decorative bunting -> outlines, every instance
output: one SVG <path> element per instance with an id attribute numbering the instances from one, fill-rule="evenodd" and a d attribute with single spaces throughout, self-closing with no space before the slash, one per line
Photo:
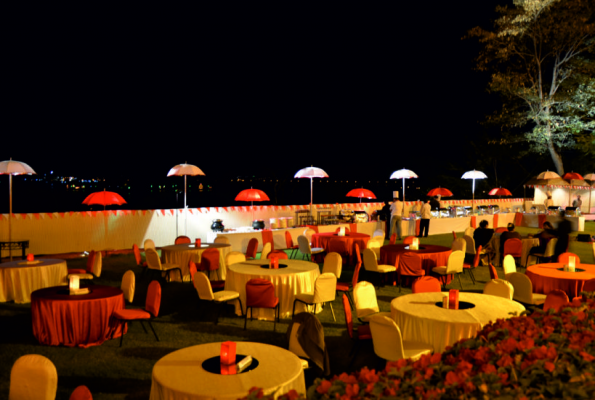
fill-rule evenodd
<path id="1" fill-rule="evenodd" d="M 51 213 L 46 213 L 49 218 L 52 219 L 53 219 L 53 214 Z"/>
<path id="2" fill-rule="evenodd" d="M 38 219 L 39 221 L 40 215 L 39 213 L 34 213 L 33 215 L 37 221 Z"/>

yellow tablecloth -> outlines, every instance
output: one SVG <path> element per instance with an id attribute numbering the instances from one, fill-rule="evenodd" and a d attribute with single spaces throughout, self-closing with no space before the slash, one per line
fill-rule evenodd
<path id="1" fill-rule="evenodd" d="M 280 301 L 280 318 L 291 318 L 293 303 L 296 294 L 306 292 L 313 292 L 316 279 L 320 274 L 319 266 L 312 262 L 297 260 L 280 260 L 280 264 L 287 264 L 288 268 L 272 269 L 261 268 L 261 265 L 268 265 L 268 260 L 253 260 L 230 265 L 228 272 L 224 290 L 233 290 L 239 292 L 245 308 L 246 302 L 245 285 L 251 278 L 260 278 L 272 281 L 275 287 L 275 292 Z M 274 320 L 274 309 L 253 309 L 253 318 Z M 304 305 L 298 302 L 296 306 L 296 314 L 305 310 Z M 241 315 L 240 308 L 238 302 L 234 302 L 236 306 L 236 314 Z M 318 310 L 322 310 L 319 305 Z"/>
<path id="2" fill-rule="evenodd" d="M 13 300 L 17 303 L 31 303 L 30 295 L 34 291 L 43 288 L 62 285 L 66 284 L 67 270 L 67 264 L 65 260 L 57 259 L 38 259 L 39 263 L 26 265 L 20 265 L 27 262 L 22 260 L 9 262 L 0 264 L 0 302 L 5 302 Z"/>
<path id="3" fill-rule="evenodd" d="M 178 264 L 181 268 L 184 281 L 188 282 L 191 280 L 188 265 L 190 260 L 194 261 L 198 265 L 200 262 L 202 252 L 209 248 L 215 248 L 219 249 L 220 259 L 219 280 L 226 280 L 226 271 L 225 260 L 226 256 L 231 250 L 231 246 L 227 244 L 213 243 L 203 243 L 201 248 L 197 249 L 194 243 L 191 244 L 183 244 L 166 246 L 160 248 L 162 252 L 162 259 L 164 263 L 169 263 Z M 176 272 L 169 275 L 173 281 L 180 281 L 179 276 Z M 215 274 L 213 271 L 213 279 L 217 279 Z"/>
<path id="4" fill-rule="evenodd" d="M 391 315 L 401 330 L 404 340 L 413 340 L 425 342 L 433 346 L 435 352 L 443 352 L 445 348 L 464 338 L 472 338 L 485 325 L 497 319 L 505 319 L 510 317 L 509 312 L 515 312 L 520 313 L 526 309 L 519 303 L 504 298 L 488 295 L 473 293 L 459 293 L 459 300 L 475 304 L 474 308 L 463 310 L 456 310 L 444 309 L 435 305 L 436 301 L 441 303 L 444 292 L 434 293 L 421 293 L 405 295 L 394 299 L 391 303 Z"/>
<path id="5" fill-rule="evenodd" d="M 221 375 L 208 372 L 202 368 L 202 364 L 205 360 L 220 355 L 221 342 L 216 342 L 189 347 L 171 353 L 160 359 L 153 367 L 150 400 L 166 400 L 228 399 L 233 400 L 247 396 L 249 389 L 256 386 L 263 389 L 266 396 L 275 393 L 275 397 L 293 389 L 302 394 L 306 394 L 305 381 L 303 371 L 300 360 L 296 355 L 282 348 L 260 343 L 246 342 L 237 342 L 236 354 L 250 355 L 260 363 L 255 369 L 239 375 Z"/>

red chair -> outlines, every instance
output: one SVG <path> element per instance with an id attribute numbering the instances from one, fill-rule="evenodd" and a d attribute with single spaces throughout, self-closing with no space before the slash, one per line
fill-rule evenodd
<path id="1" fill-rule="evenodd" d="M 286 245 L 287 249 L 291 250 L 290 257 L 288 258 L 293 258 L 295 253 L 298 251 L 299 247 L 298 245 L 294 245 L 293 242 L 291 234 L 290 235 L 289 231 L 285 231 L 285 233 Z"/>
<path id="2" fill-rule="evenodd" d="M 121 309 L 113 312 L 112 316 L 121 322 L 122 333 L 121 335 L 120 348 L 122 345 L 124 334 L 125 324 L 136 320 L 140 321 L 146 333 L 146 330 L 142 322 L 143 320 L 147 321 L 158 342 L 159 338 L 154 329 L 151 322 L 152 319 L 157 318 L 159 312 L 161 300 L 161 287 L 157 281 L 152 281 L 149 285 L 146 298 L 145 309 Z"/>
<path id="3" fill-rule="evenodd" d="M 95 260 L 96 256 L 96 252 L 92 249 L 89 253 L 86 265 L 86 269 L 68 269 L 68 274 L 90 274 L 94 271 L 92 270 Z M 140 249 L 139 251 L 139 258 L 140 256 Z M 137 263 L 138 265 L 138 261 L 137 259 Z M 146 262 L 145 265 L 146 267 Z"/>
<path id="4" fill-rule="evenodd" d="M 211 271 L 216 271 L 217 276 L 219 279 L 219 273 L 218 271 L 220 267 L 219 262 L 220 264 L 220 256 L 218 248 L 209 248 L 202 252 L 201 256 L 201 260 L 199 270 L 204 272 L 209 271 L 209 276 Z"/>
<path id="5" fill-rule="evenodd" d="M 507 231 L 508 229 L 505 227 L 495 228 L 495 233 L 502 233 Z"/>
<path id="6" fill-rule="evenodd" d="M 489 264 L 489 267 L 490 277 L 493 281 L 493 279 L 498 279 L 498 275 L 495 267 L 491 264 Z"/>
<path id="7" fill-rule="evenodd" d="M 256 257 L 258 246 L 258 239 L 254 238 L 252 238 L 248 243 L 247 249 L 246 252 L 246 259 L 248 260 L 257 258 Z"/>
<path id="8" fill-rule="evenodd" d="M 409 236 L 407 237 L 403 240 L 403 244 L 408 245 L 414 244 L 413 243 L 413 239 L 416 237 L 414 236 Z"/>
<path id="9" fill-rule="evenodd" d="M 510 254 L 515 258 L 519 258 L 519 262 L 522 257 L 522 241 L 516 238 L 512 238 L 505 241 L 503 249 L 502 261 L 506 255 Z M 522 263 L 520 262 L 517 264 L 519 265 Z"/>
<path id="10" fill-rule="evenodd" d="M 358 353 L 362 340 L 371 340 L 372 338 L 369 324 L 363 325 L 359 325 L 356 330 L 357 332 L 357 337 L 354 337 L 353 330 L 354 332 L 353 325 L 352 314 L 350 304 L 348 299 L 345 293 L 342 298 L 344 309 L 347 332 L 350 338 L 354 343 L 350 355 L 352 359 L 349 365 L 350 367 Z"/>
<path id="11" fill-rule="evenodd" d="M 589 292 L 595 291 L 595 278 L 585 281 L 582 291 Z"/>
<path id="12" fill-rule="evenodd" d="M 198 271 L 197 268 L 196 264 L 191 260 L 189 260 L 189 271 L 191 279 L 190 280 L 192 283 L 194 280 L 194 276 L 197 271 Z"/>
<path id="13" fill-rule="evenodd" d="M 350 229 L 347 227 L 345 227 L 345 233 L 350 233 Z M 336 229 L 335 232 L 335 233 L 339 233 L 341 228 L 342 227 L 340 227 Z"/>
<path id="14" fill-rule="evenodd" d="M 270 308 L 276 310 L 274 321 L 274 330 L 276 330 L 276 322 L 279 320 L 280 306 L 279 298 L 276 297 L 273 283 L 267 280 L 258 278 L 252 278 L 246 284 L 246 309 L 244 330 L 246 330 L 248 310 L 250 310 L 251 319 L 252 321 L 252 308 Z"/>
<path id="15" fill-rule="evenodd" d="M 568 252 L 567 252 L 560 254 L 558 257 L 558 263 L 561 263 L 568 264 L 569 260 L 570 255 L 571 256 L 575 257 L 575 265 L 581 264 L 580 263 L 580 259 L 576 254 Z"/>
<path id="16" fill-rule="evenodd" d="M 473 284 L 475 284 L 475 280 L 473 272 L 473 269 L 478 267 L 480 259 L 482 248 L 481 244 L 477 250 L 475 254 L 473 264 L 464 263 L 463 266 L 463 271 L 468 271 L 471 278 L 472 278 Z"/>
<path id="17" fill-rule="evenodd" d="M 275 258 L 282 259 L 288 259 L 288 256 L 286 252 L 282 250 L 273 250 L 267 255 L 267 259 Z"/>
<path id="18" fill-rule="evenodd" d="M 396 233 L 395 233 L 390 236 L 389 244 L 393 245 L 396 244 L 397 237 Z"/>
<path id="19" fill-rule="evenodd" d="M 191 243 L 191 239 L 189 237 L 185 236 L 180 236 L 175 239 L 175 243 L 176 245 L 181 244 L 189 244 Z"/>
<path id="20" fill-rule="evenodd" d="M 138 266 L 143 268 L 142 275 L 143 273 L 143 276 L 147 269 L 147 265 L 146 261 L 142 261 L 141 253 L 139 248 L 137 244 L 133 244 L 133 251 L 137 265 Z"/>
<path id="21" fill-rule="evenodd" d="M 87 386 L 81 385 L 76 388 L 72 393 L 69 399 L 70 400 L 92 400 L 92 394 L 88 388 Z"/>
<path id="22" fill-rule="evenodd" d="M 456 241 L 457 237 L 456 232 L 454 231 L 452 231 L 454 241 L 455 239 Z"/>
<path id="23" fill-rule="evenodd" d="M 359 245 L 355 243 L 355 249 L 357 257 L 357 262 L 355 266 L 354 273 L 353 273 L 351 285 L 347 283 L 341 282 L 337 282 L 336 288 L 337 292 L 341 292 L 347 295 L 350 302 L 353 304 L 353 300 L 350 293 L 353 289 L 357 283 L 359 278 L 359 273 L 362 265 L 362 261 L 359 249 Z"/>
<path id="24" fill-rule="evenodd" d="M 399 258 L 399 262 L 397 268 L 397 273 L 399 284 L 399 292 L 401 292 L 401 276 L 413 276 L 418 277 L 425 276 L 425 271 L 422 267 L 422 261 L 420 257 L 416 254 L 412 252 L 406 252 L 401 254 Z"/>
<path id="25" fill-rule="evenodd" d="M 554 309 L 556 313 L 565 305 L 569 303 L 569 299 L 567 295 L 564 291 L 560 290 L 553 290 L 547 294 L 545 302 L 543 308 L 543 310 L 547 312 L 552 308 Z"/>
<path id="26" fill-rule="evenodd" d="M 433 277 L 429 276 L 422 276 L 414 281 L 412 284 L 412 293 L 441 292 L 441 285 L 439 280 Z"/>

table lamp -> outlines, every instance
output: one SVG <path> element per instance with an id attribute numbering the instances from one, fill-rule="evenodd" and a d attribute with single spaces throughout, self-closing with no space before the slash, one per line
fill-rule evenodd
<path id="1" fill-rule="evenodd" d="M 195 246 L 197 247 L 201 247 L 201 240 L 200 238 L 196 238 L 195 241 Z"/>
<path id="2" fill-rule="evenodd" d="M 220 359 L 220 363 L 223 365 L 235 365 L 236 359 L 236 343 L 231 341 L 226 341 L 221 344 Z"/>
<path id="3" fill-rule="evenodd" d="M 451 289 L 449 292 L 449 309 L 453 309 L 458 310 L 459 308 L 459 291 L 455 289 Z"/>
<path id="4" fill-rule="evenodd" d="M 28 253 L 30 254 L 27 254 L 27 261 L 30 261 L 28 262 L 34 261 L 34 255 L 32 253 Z"/>

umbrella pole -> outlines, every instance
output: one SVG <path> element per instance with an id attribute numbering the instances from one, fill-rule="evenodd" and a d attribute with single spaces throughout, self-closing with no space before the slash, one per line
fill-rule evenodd
<path id="1" fill-rule="evenodd" d="M 471 180 L 473 181 L 472 186 L 472 215 L 474 212 L 474 197 L 475 183 L 475 179 Z"/>
<path id="2" fill-rule="evenodd" d="M 185 224 L 185 235 L 187 235 L 187 215 L 186 210 L 187 206 L 186 199 L 187 179 L 187 175 L 184 175 L 184 206 Z"/>
<path id="3" fill-rule="evenodd" d="M 405 179 L 403 176 L 402 180 L 403 192 L 403 202 L 405 202 Z"/>
<path id="4" fill-rule="evenodd" d="M 313 196 L 313 178 L 309 178 L 311 179 L 311 192 L 310 207 L 310 211 L 312 217 L 312 212 Z"/>
<path id="5" fill-rule="evenodd" d="M 9 174 L 9 257 L 11 262 L 12 260 L 12 254 L 11 245 L 10 243 L 12 239 L 11 236 L 11 229 L 12 209 L 12 174 Z"/>

